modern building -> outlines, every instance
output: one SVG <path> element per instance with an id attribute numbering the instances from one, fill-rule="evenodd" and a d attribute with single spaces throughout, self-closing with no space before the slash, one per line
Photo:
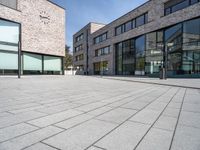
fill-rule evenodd
<path id="1" fill-rule="evenodd" d="M 89 44 L 91 40 L 91 34 L 103 27 L 105 26 L 104 24 L 96 23 L 89 23 L 73 36 L 73 44 L 74 48 L 73 52 L 73 62 L 75 66 L 77 69 L 77 73 L 82 75 L 86 74 L 85 75 L 89 73 L 89 65 L 87 64 L 91 63 L 89 61 L 92 57 L 91 53 L 89 52 L 90 48 L 90 46 Z"/>
<path id="2" fill-rule="evenodd" d="M 65 10 L 59 6 L 48 0 L 0 0 L 0 75 L 9 74 L 63 74 L 63 69 L 62 60 L 65 55 Z"/>
<path id="3" fill-rule="evenodd" d="M 90 37 L 86 39 L 83 37 L 80 41 L 87 43 L 88 47 L 87 49 L 88 53 L 86 59 L 84 56 L 81 61 L 88 62 L 84 65 L 89 67 L 84 69 L 84 72 L 87 72 L 92 75 L 96 74 L 119 75 L 132 75 L 158 77 L 161 68 L 166 68 L 168 77 L 200 77 L 200 0 L 149 0 L 149 1 L 119 18 L 108 24 L 103 26 L 98 30 L 88 35 Z M 85 28 L 83 28 L 74 36 L 75 40 L 78 36 L 85 32 Z M 76 57 L 77 41 L 74 40 L 74 57 Z M 79 52 L 79 54 L 85 53 L 86 49 L 82 48 Z M 79 63 L 79 59 L 75 59 L 74 63 L 75 65 Z"/>

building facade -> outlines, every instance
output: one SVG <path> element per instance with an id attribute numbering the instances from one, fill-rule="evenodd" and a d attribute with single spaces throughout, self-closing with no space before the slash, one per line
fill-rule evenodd
<path id="1" fill-rule="evenodd" d="M 62 74 L 63 70 L 62 60 L 65 55 L 65 11 L 64 9 L 48 0 L 0 0 L 0 75 L 9 74 Z"/>
<path id="2" fill-rule="evenodd" d="M 105 26 L 104 24 L 94 23 L 89 23 L 73 36 L 73 63 L 77 69 L 77 74 L 82 75 L 90 74 L 89 73 L 89 64 L 91 63 L 90 61 L 92 57 L 92 56 L 90 52 L 90 48 L 89 41 L 91 41 L 91 34 L 98 30 L 104 26 Z"/>
<path id="3" fill-rule="evenodd" d="M 133 75 L 157 77 L 159 76 L 159 72 L 161 68 L 166 68 L 168 77 L 200 77 L 200 4 L 200 0 L 151 0 L 114 21 L 104 26 L 90 35 L 88 43 L 89 47 L 88 49 L 89 53 L 88 70 L 89 74 L 126 75 Z"/>

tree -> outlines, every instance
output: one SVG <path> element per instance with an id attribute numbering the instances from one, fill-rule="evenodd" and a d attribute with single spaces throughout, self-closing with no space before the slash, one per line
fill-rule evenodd
<path id="1" fill-rule="evenodd" d="M 68 67 L 72 66 L 73 62 L 73 56 L 70 51 L 70 47 L 66 45 L 65 48 L 65 54 L 64 63 L 64 67 L 65 71 Z"/>

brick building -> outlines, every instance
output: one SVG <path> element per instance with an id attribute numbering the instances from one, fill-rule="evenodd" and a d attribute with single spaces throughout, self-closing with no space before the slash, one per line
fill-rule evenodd
<path id="1" fill-rule="evenodd" d="M 80 56 L 85 55 L 80 60 L 76 58 L 77 51 L 76 50 L 78 41 L 74 40 L 74 64 L 81 66 L 83 61 L 88 63 L 84 65 L 83 71 L 87 74 L 120 75 L 133 75 L 158 77 L 160 69 L 162 68 L 166 69 L 168 77 L 200 77 L 200 4 L 200 0 L 149 0 L 149 1 L 119 18 L 108 24 L 101 26 L 101 28 L 90 34 L 89 33 L 87 38 L 83 37 L 79 42 L 87 42 L 88 48 L 83 48 L 78 52 Z M 86 28 L 82 28 L 78 33 L 73 36 L 75 40 L 79 34 L 80 35 L 85 32 Z"/>
<path id="2" fill-rule="evenodd" d="M 48 0 L 0 0 L 0 74 L 19 74 L 17 73 L 25 74 L 62 74 L 63 65 L 62 60 L 63 56 L 65 56 L 65 11 L 64 9 Z"/>

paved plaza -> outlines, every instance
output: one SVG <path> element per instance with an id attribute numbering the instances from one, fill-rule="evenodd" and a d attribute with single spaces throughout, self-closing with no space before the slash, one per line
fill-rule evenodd
<path id="1" fill-rule="evenodd" d="M 134 82 L 92 77 L 80 76 L 24 76 L 20 80 L 15 77 L 0 77 L 0 150 L 96 150 L 200 150 L 200 89 L 182 87 Z"/>

